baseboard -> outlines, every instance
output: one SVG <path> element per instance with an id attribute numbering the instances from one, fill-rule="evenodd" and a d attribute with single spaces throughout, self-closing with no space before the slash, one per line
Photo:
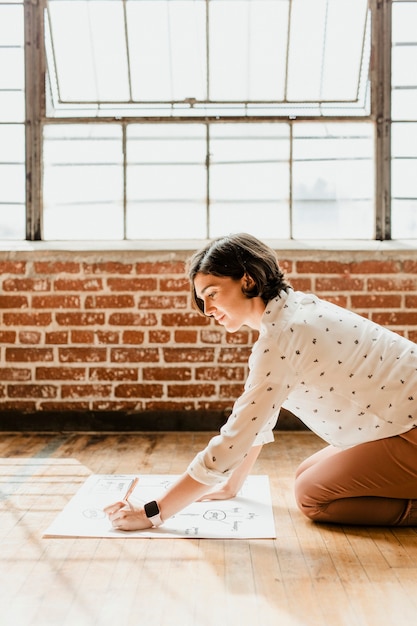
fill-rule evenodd
<path id="1" fill-rule="evenodd" d="M 199 431 L 216 431 L 225 423 L 226 417 L 222 411 L 149 411 L 131 413 L 115 412 L 40 412 L 26 413 L 0 410 L 0 431 L 5 432 L 15 431 L 38 432 L 66 432 L 70 431 L 81 432 L 126 432 Z M 306 430 L 305 426 L 299 419 L 289 412 L 282 409 L 276 426 L 276 430 Z"/>

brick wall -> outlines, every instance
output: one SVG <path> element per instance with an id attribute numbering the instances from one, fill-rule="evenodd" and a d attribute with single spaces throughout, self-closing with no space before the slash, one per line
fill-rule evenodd
<path id="1" fill-rule="evenodd" d="M 139 428 L 193 428 L 215 427 L 212 418 L 223 420 L 243 386 L 247 370 L 247 359 L 256 333 L 247 328 L 230 335 L 212 321 L 201 317 L 191 309 L 188 282 L 184 273 L 184 263 L 189 253 L 184 251 L 165 252 L 123 251 L 78 252 L 39 250 L 29 251 L 0 252 L 0 359 L 0 429 L 11 429 L 15 426 L 38 428 Z M 295 288 L 313 292 L 383 324 L 417 342 L 417 250 L 360 251 L 344 252 L 295 250 L 279 252 L 281 264 Z"/>

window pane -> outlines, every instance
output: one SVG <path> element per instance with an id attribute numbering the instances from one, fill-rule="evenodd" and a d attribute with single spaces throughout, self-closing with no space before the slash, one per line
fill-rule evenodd
<path id="1" fill-rule="evenodd" d="M 293 4 L 290 37 L 288 100 L 310 100 L 314 101 L 329 100 L 346 100 L 355 101 L 358 96 L 361 78 L 362 55 L 366 32 L 367 0 L 339 0 L 331 2 L 327 0 L 317 1 L 313 3 L 309 0 L 295 0 Z"/>
<path id="2" fill-rule="evenodd" d="M 392 94 L 392 116 L 394 120 L 408 120 L 408 123 L 393 122 L 391 145 L 392 154 L 391 167 L 391 189 L 392 193 L 391 212 L 391 233 L 393 238 L 417 238 L 417 185 L 416 180 L 417 158 L 417 74 L 415 70 L 417 61 L 417 2 L 394 2 L 392 9 L 393 28 L 392 35 L 393 44 L 392 57 L 392 83 L 394 87 Z"/>
<path id="3" fill-rule="evenodd" d="M 293 237 L 298 238 L 337 239 L 356 238 L 361 239 L 374 237 L 374 190 L 373 137 L 372 126 L 367 124 L 353 125 L 348 124 L 342 125 L 318 124 L 294 126 L 293 209 Z"/>
<path id="4" fill-rule="evenodd" d="M 260 203 L 253 201 L 246 204 L 242 203 L 236 204 L 230 203 L 226 204 L 216 203 L 211 206 L 210 219 L 210 237 L 222 236 L 228 233 L 239 232 L 249 232 L 253 235 L 262 239 L 286 239 L 290 237 L 290 228 L 289 209 L 288 202 Z"/>
<path id="5" fill-rule="evenodd" d="M 57 81 L 57 98 L 62 102 L 93 101 L 129 101 L 128 75 L 123 8 L 122 2 L 117 1 L 91 2 L 83 0 L 49 0 L 51 34 L 54 47 L 50 47 L 49 63 L 53 66 Z"/>
<path id="6" fill-rule="evenodd" d="M 121 128 L 117 126 L 66 125 L 64 126 L 46 126 L 44 132 L 44 231 L 46 239 L 119 239 L 123 237 L 123 154 L 121 136 Z"/>
<path id="7" fill-rule="evenodd" d="M 206 128 L 202 125 L 144 125 L 129 125 L 127 133 L 127 234 L 128 238 L 181 238 L 206 237 L 207 176 L 206 171 Z"/>
<path id="8" fill-rule="evenodd" d="M 289 13 L 287 2 L 274 2 L 259 0 L 255 2 L 247 1 L 224 1 L 212 3 L 210 9 L 210 98 L 214 100 L 283 100 L 285 87 L 286 51 Z"/>
<path id="9" fill-rule="evenodd" d="M 163 100 L 168 101 L 183 100 L 189 98 L 206 99 L 205 23 L 205 2 L 173 1 L 143 1 L 139 2 L 128 0 L 127 5 L 130 59 L 131 66 L 133 98 L 137 100 Z"/>
<path id="10" fill-rule="evenodd" d="M 392 237 L 395 239 L 413 239 L 417 238 L 417 199 L 400 199 L 394 198 L 392 201 L 392 211 L 393 215 L 392 226 Z"/>
<path id="11" fill-rule="evenodd" d="M 48 22 L 45 29 L 50 88 L 46 95 L 52 98 L 51 114 L 74 115 L 74 105 L 86 115 L 121 115 L 144 113 L 155 116 L 178 114 L 189 118 L 197 114 L 246 115 L 263 115 L 298 110 L 306 102 L 310 104 L 302 112 L 307 115 L 318 114 L 317 107 L 332 103 L 325 111 L 330 115 L 337 115 L 337 106 L 364 115 L 368 114 L 367 91 L 370 42 L 367 0 L 233 0 L 47 0 Z"/>
<path id="12" fill-rule="evenodd" d="M 212 126 L 210 132 L 210 235 L 240 230 L 247 230 L 259 236 L 269 236 L 272 231 L 279 232 L 281 237 L 289 236 L 289 159 L 290 149 L 288 124 L 263 124 L 244 125 L 236 124 Z"/>
<path id="13" fill-rule="evenodd" d="M 14 240 L 25 239 L 25 187 L 26 183 L 25 164 L 25 134 L 23 122 L 25 117 L 24 98 L 24 54 L 23 50 L 24 40 L 23 9 L 22 2 L 13 4 L 0 2 L 0 191 L 0 239 Z"/>

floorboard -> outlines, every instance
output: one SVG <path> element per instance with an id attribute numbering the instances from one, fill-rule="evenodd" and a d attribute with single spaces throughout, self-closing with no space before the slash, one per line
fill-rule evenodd
<path id="1" fill-rule="evenodd" d="M 196 452 L 205 446 L 209 433 L 3 433 L 0 442 L 0 583 L 1 623 L 19 626 L 146 626 L 217 626 L 222 623 L 256 626 L 414 626 L 417 622 L 417 532 L 413 529 L 396 529 L 316 525 L 305 519 L 297 509 L 292 491 L 294 472 L 300 461 L 323 446 L 318 437 L 308 432 L 278 432 L 275 443 L 265 446 L 254 473 L 269 474 L 277 534 L 276 540 L 117 539 L 42 538 L 42 533 L 91 473 L 181 473 Z"/>

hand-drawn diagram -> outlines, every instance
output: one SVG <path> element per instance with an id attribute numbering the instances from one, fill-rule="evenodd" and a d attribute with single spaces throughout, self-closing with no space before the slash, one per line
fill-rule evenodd
<path id="1" fill-rule="evenodd" d="M 181 538 L 272 538 L 276 537 L 270 495 L 269 480 L 267 476 L 249 476 L 238 495 L 230 500 L 208 500 L 194 503 L 169 519 L 160 527 L 143 531 L 125 532 L 113 529 L 103 511 L 104 507 L 114 502 L 123 500 L 135 477 L 131 475 L 91 475 L 45 532 L 43 537 L 96 537 L 119 538 L 150 537 Z M 157 499 L 178 477 L 171 475 L 140 475 L 138 483 L 129 499 L 130 506 L 141 506 L 150 500 Z"/>

